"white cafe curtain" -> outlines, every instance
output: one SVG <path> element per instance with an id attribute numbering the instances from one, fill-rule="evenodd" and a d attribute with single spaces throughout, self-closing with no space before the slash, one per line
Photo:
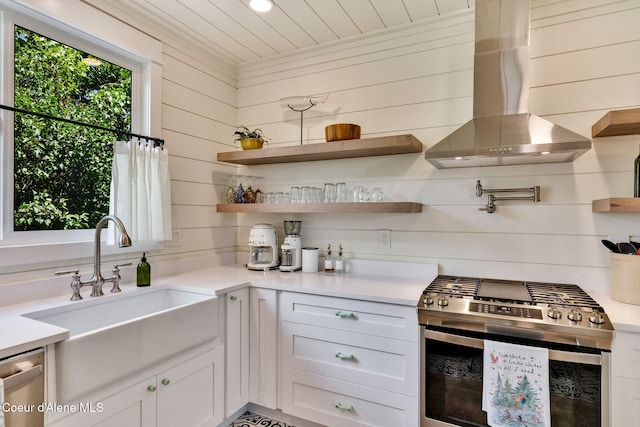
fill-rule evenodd
<path id="1" fill-rule="evenodd" d="M 117 216 L 123 223 L 133 242 L 158 242 L 171 239 L 171 217 L 170 184 L 168 165 L 168 153 L 167 148 L 153 147 L 153 144 L 140 143 L 133 141 L 114 141 L 114 152 L 110 198 L 109 214 Z M 117 240 L 117 231 L 111 222 L 109 222 L 107 244 L 114 245 Z"/>

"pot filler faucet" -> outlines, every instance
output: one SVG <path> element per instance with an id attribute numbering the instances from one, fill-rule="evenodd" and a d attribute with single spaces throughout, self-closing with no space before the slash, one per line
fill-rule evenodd
<path id="1" fill-rule="evenodd" d="M 112 270 L 112 276 L 108 278 L 104 278 L 101 273 L 101 257 L 100 240 L 102 228 L 110 221 L 114 222 L 120 233 L 120 237 L 118 241 L 119 247 L 127 247 L 131 246 L 131 239 L 126 230 L 121 220 L 114 215 L 106 215 L 96 225 L 94 244 L 94 268 L 93 275 L 90 280 L 83 282 L 78 269 L 56 272 L 55 275 L 72 274 L 72 280 L 71 287 L 73 291 L 71 300 L 74 301 L 83 299 L 80 293 L 80 289 L 85 286 L 92 286 L 92 291 L 90 296 L 95 297 L 104 295 L 102 287 L 105 282 L 111 282 L 113 285 L 110 293 L 116 293 L 121 291 L 119 284 L 121 278 L 119 272 L 119 268 L 123 266 L 128 266 L 132 264 L 130 263 L 115 265 Z"/>

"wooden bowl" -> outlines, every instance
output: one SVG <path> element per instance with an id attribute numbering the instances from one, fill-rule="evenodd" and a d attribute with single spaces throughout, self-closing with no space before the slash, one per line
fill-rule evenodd
<path id="1" fill-rule="evenodd" d="M 260 149 L 262 148 L 264 141 L 263 139 L 259 138 L 245 138 L 240 140 L 240 143 L 243 150 Z"/>
<path id="2" fill-rule="evenodd" d="M 325 127 L 325 136 L 327 142 L 332 141 L 346 140 L 355 139 L 360 139 L 361 129 L 360 125 L 350 124 L 333 124 Z"/>

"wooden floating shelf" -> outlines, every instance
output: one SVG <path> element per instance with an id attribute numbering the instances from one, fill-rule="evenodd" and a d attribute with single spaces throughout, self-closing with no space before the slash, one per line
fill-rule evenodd
<path id="1" fill-rule="evenodd" d="M 633 212 L 640 213 L 640 198 L 607 198 L 605 199 L 594 200 L 592 203 L 592 212 Z"/>
<path id="2" fill-rule="evenodd" d="M 640 108 L 634 108 L 636 109 L 616 110 L 610 111 L 592 126 L 592 137 L 602 137 L 622 135 L 627 135 L 640 134 Z"/>
<path id="3" fill-rule="evenodd" d="M 364 213 L 418 213 L 422 212 L 422 204 L 410 202 L 371 202 L 367 203 L 316 203 L 282 204 L 217 204 L 217 212 L 238 213 Z"/>
<path id="4" fill-rule="evenodd" d="M 314 161 L 376 156 L 415 153 L 420 153 L 423 147 L 422 143 L 411 134 L 394 136 L 360 139 L 327 142 L 293 146 L 226 152 L 217 153 L 217 161 L 246 165 L 252 165 L 282 163 Z"/>

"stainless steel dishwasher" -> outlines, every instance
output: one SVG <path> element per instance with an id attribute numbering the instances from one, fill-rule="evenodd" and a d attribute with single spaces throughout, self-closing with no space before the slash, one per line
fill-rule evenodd
<path id="1" fill-rule="evenodd" d="M 0 360 L 0 406 L 0 427 L 42 427 L 44 423 L 44 415 L 41 406 L 44 401 L 44 348 L 40 348 L 6 358 Z"/>

